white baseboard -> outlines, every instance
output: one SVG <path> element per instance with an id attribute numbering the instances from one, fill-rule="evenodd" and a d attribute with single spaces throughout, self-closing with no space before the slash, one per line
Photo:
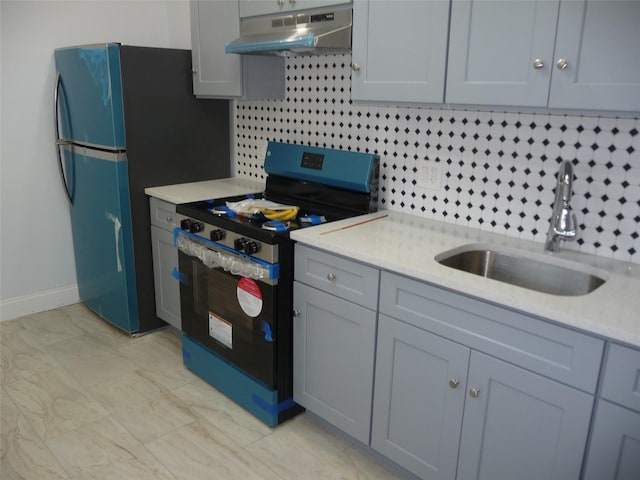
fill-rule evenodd
<path id="1" fill-rule="evenodd" d="M 49 310 L 76 303 L 80 301 L 77 283 L 64 287 L 42 291 L 20 297 L 16 297 L 0 301 L 0 322 L 9 320 L 31 314 Z"/>

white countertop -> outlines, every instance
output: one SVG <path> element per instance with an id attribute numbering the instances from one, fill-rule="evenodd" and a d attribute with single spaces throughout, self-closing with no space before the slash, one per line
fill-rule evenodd
<path id="1" fill-rule="evenodd" d="M 223 179 L 213 180 L 145 188 L 145 194 L 174 204 L 179 204 L 216 198 L 220 198 L 259 192 L 264 191 L 264 182 L 240 178 L 227 178 Z"/>
<path id="2" fill-rule="evenodd" d="M 296 241 L 401 274 L 538 316 L 618 341 L 640 346 L 640 265 L 622 262 L 566 250 L 555 253 L 545 252 L 543 244 L 431 220 L 391 211 L 382 211 L 363 216 L 294 231 L 290 235 Z M 433 257 L 443 252 L 465 246 L 470 244 L 506 250 L 515 249 L 524 256 L 545 257 L 554 263 L 598 274 L 607 282 L 585 296 L 561 296 L 542 293 L 489 279 L 439 264 Z"/>

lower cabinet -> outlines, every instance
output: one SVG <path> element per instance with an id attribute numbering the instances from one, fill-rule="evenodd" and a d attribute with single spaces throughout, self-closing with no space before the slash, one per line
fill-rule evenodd
<path id="1" fill-rule="evenodd" d="M 582 471 L 605 341 L 531 316 L 389 272 L 379 270 L 335 255 L 296 245 L 294 296 L 294 399 L 304 407 L 422 479 L 439 480 L 540 480 L 579 479 Z M 620 428 L 615 435 L 630 440 L 624 445 L 624 469 L 637 475 L 629 477 L 602 476 L 598 470 L 591 478 L 639 478 L 634 460 L 640 458 L 640 435 L 624 437 Z M 606 447 L 611 430 L 604 430 L 598 447 L 598 428 L 609 428 L 610 419 L 603 414 L 602 426 L 596 425 L 591 450 Z M 636 431 L 639 414 L 629 411 L 636 416 L 616 423 Z M 377 311 L 370 293 L 377 291 L 380 284 Z M 612 359 L 612 369 L 620 370 Z"/>
<path id="2" fill-rule="evenodd" d="M 598 402 L 585 470 L 584 480 L 638 480 L 640 476 L 640 350 L 610 343 L 601 390 L 601 397 Z"/>
<path id="3" fill-rule="evenodd" d="M 593 403 L 593 396 L 481 353 L 472 351 L 469 372 L 467 397 L 465 401 L 457 480 L 484 479 L 488 480 L 501 479 L 535 480 L 544 479 L 579 479 L 585 449 Z"/>
<path id="4" fill-rule="evenodd" d="M 295 401 L 333 425 L 365 444 L 369 444 L 376 322 L 376 312 L 295 281 L 294 286 L 294 375 L 293 384 Z"/>
<path id="5" fill-rule="evenodd" d="M 455 479 L 470 349 L 380 313 L 379 317 L 371 446 L 377 451 L 421 478 L 438 479 Z"/>
<path id="6" fill-rule="evenodd" d="M 577 479 L 580 473 L 593 401 L 592 396 L 381 314 L 379 323 L 371 447 L 421 478 L 430 479 Z"/>
<path id="7" fill-rule="evenodd" d="M 150 200 L 152 249 L 155 293 L 156 311 L 157 316 L 171 325 L 180 330 L 182 326 L 180 306 L 180 289 L 178 280 L 174 274 L 178 267 L 178 251 L 174 244 L 173 230 L 176 226 L 175 213 L 176 205 L 152 197 Z"/>
<path id="8" fill-rule="evenodd" d="M 605 400 L 599 400 L 597 408 L 591 442 L 585 470 L 584 480 L 637 480 L 640 476 L 640 413 L 613 404 Z"/>

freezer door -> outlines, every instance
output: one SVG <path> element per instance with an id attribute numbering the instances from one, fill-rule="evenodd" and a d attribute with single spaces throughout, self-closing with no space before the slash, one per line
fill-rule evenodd
<path id="1" fill-rule="evenodd" d="M 59 49 L 55 51 L 56 70 L 60 76 L 60 82 L 56 106 L 61 139 L 87 146 L 103 148 L 110 150 L 125 148 L 125 131 L 123 109 L 119 46 L 114 43 L 88 46 Z"/>
<path id="2" fill-rule="evenodd" d="M 116 326 L 128 332 L 139 331 L 139 322 L 136 287 L 126 156 L 82 147 L 64 145 L 62 149 L 64 162 L 72 180 L 73 203 L 71 207 L 71 216 L 76 268 L 80 299 L 96 313 Z"/>

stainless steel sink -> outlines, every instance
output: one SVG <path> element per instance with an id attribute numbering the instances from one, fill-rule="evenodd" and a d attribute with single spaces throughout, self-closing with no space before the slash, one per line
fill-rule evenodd
<path id="1" fill-rule="evenodd" d="M 554 264 L 537 259 L 506 252 L 489 249 L 474 248 L 469 250 L 445 252 L 435 257 L 440 264 L 463 271 L 517 286 L 550 294 L 566 296 L 575 296 L 584 295 L 596 289 L 604 283 L 604 279 L 594 274 Z"/>

